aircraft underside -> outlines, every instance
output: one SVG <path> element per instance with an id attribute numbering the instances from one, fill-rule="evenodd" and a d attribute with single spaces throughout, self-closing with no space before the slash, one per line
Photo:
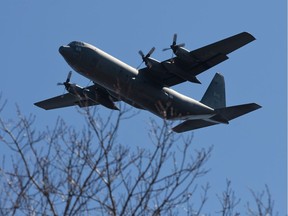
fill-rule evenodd
<path id="1" fill-rule="evenodd" d="M 174 132 L 183 132 L 217 124 L 228 124 L 230 120 L 260 108 L 258 104 L 253 103 L 228 107 L 226 107 L 225 86 L 224 77 L 217 73 L 214 77 L 206 91 L 202 99 L 198 101 L 174 91 L 170 87 L 181 83 L 187 81 L 194 83 L 201 83 L 196 76 L 206 70 L 228 59 L 228 54 L 256 39 L 246 31 L 233 36 L 192 51 L 190 51 L 184 48 L 185 44 L 177 44 L 177 34 L 174 35 L 172 45 L 164 51 L 171 49 L 175 57 L 161 62 L 150 57 L 155 50 L 154 46 L 146 55 L 141 50 L 139 52 L 146 67 L 138 70 L 121 61 L 99 49 L 87 43 L 74 41 L 65 46 L 60 46 L 59 51 L 69 65 L 76 71 L 94 82 L 92 86 L 82 87 L 70 82 L 71 74 L 70 72 L 65 82 L 58 84 L 64 86 L 68 93 L 35 103 L 35 105 L 47 110 L 76 105 L 82 107 L 98 105 L 102 105 L 109 109 L 118 110 L 117 102 L 122 101 L 127 103 L 137 108 L 146 110 L 162 118 L 169 120 L 183 120 L 185 121 L 173 128 Z"/>

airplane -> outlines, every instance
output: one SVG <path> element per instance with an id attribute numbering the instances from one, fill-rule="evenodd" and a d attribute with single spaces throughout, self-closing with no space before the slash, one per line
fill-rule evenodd
<path id="1" fill-rule="evenodd" d="M 82 87 L 76 84 L 70 82 L 72 72 L 69 72 L 66 81 L 57 85 L 63 85 L 68 93 L 38 102 L 34 105 L 47 110 L 77 105 L 80 107 L 84 107 L 96 105 L 102 105 L 110 109 L 115 110 L 119 110 L 115 102 L 122 101 L 136 108 L 146 110 L 166 120 L 181 120 L 185 121 L 171 129 L 174 131 L 180 133 L 217 124 L 228 124 L 230 120 L 260 108 L 259 104 L 253 103 L 229 107 L 226 107 L 224 76 L 216 73 L 201 101 L 199 101 L 181 94 L 170 88 L 171 87 L 186 81 L 194 83 L 200 83 L 197 77 L 199 74 L 228 59 L 228 54 L 241 47 L 251 42 L 256 39 L 246 31 L 238 34 L 192 51 L 187 50 L 184 43 L 177 44 L 177 34 L 173 35 L 172 43 L 169 48 L 162 49 L 165 51 L 171 49 L 174 56 L 171 58 L 161 62 L 151 57 L 152 53 L 156 50 L 154 46 L 146 55 L 141 51 L 139 52 L 146 67 L 139 69 L 131 66 L 125 63 L 90 44 L 78 41 L 74 41 L 65 46 L 60 46 L 59 51 L 69 65 L 77 72 L 92 81 L 93 85 L 86 87 Z"/>

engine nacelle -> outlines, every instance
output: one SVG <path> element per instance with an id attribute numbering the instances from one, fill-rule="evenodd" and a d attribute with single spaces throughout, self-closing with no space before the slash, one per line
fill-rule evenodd
<path id="1" fill-rule="evenodd" d="M 174 63 L 168 62 L 163 62 L 162 65 L 171 73 L 176 75 L 177 76 L 178 76 L 183 79 L 191 82 L 201 84 L 201 83 L 197 78 L 187 71 L 184 70 L 178 66 Z"/>
<path id="2" fill-rule="evenodd" d="M 80 101 L 87 101 L 92 103 L 90 104 L 100 104 L 110 109 L 117 110 L 119 110 L 120 109 L 116 106 L 108 92 L 105 91 L 101 89 L 94 87 L 96 88 L 87 89 L 75 84 L 68 84 L 70 85 L 66 88 L 69 93 L 79 98 Z"/>
<path id="3" fill-rule="evenodd" d="M 191 56 L 190 51 L 186 49 L 183 47 L 178 47 L 174 53 L 177 57 L 183 61 L 188 62 L 190 63 L 195 61 L 195 59 Z"/>
<path id="4" fill-rule="evenodd" d="M 115 104 L 112 98 L 109 94 L 108 92 L 98 88 L 94 88 L 93 90 L 90 90 L 82 93 L 86 94 L 85 95 L 86 99 L 89 99 L 96 103 L 98 103 L 106 107 L 107 108 L 115 110 L 119 110 L 119 109 Z"/>

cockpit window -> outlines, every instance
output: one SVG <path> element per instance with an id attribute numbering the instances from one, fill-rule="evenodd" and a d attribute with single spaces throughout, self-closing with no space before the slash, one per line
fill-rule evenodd
<path id="1" fill-rule="evenodd" d="M 83 47 L 84 45 L 84 43 L 83 42 L 75 41 L 74 41 L 70 43 L 69 42 L 68 46 L 73 47 Z"/>
<path id="2" fill-rule="evenodd" d="M 76 52 L 80 53 L 82 49 L 83 46 L 84 48 L 84 43 L 82 42 L 74 41 L 68 44 L 68 46 L 69 46 L 75 50 Z"/>

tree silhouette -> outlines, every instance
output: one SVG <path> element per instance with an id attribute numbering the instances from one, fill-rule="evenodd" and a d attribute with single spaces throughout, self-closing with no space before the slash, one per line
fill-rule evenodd
<path id="1" fill-rule="evenodd" d="M 27 117 L 18 110 L 14 121 L 0 117 L 0 141 L 10 148 L 11 154 L 8 158 L 3 156 L 0 174 L 0 214 L 5 215 L 184 215 L 200 215 L 208 197 L 209 184 L 198 186 L 197 179 L 205 175 L 209 171 L 205 168 L 205 164 L 211 156 L 212 148 L 196 150 L 192 144 L 193 135 L 187 136 L 176 135 L 170 130 L 171 126 L 166 120 L 159 124 L 152 120 L 149 135 L 150 139 L 149 148 L 137 146 L 133 148 L 127 144 L 120 144 L 117 139 L 117 135 L 121 122 L 133 114 L 128 108 L 122 107 L 120 112 L 103 117 L 98 114 L 95 108 L 84 109 L 80 111 L 86 123 L 80 130 L 68 125 L 63 119 L 58 119 L 54 127 L 41 131 L 35 124 L 35 116 L 31 115 Z M 239 215 L 233 211 L 239 202 L 231 188 L 230 181 L 227 181 L 227 188 L 222 196 L 218 196 L 221 206 L 220 215 Z M 263 195 L 259 196 L 253 194 L 257 204 L 257 212 L 262 212 L 265 207 L 262 201 Z M 253 209 L 248 205 L 250 215 L 256 215 Z M 194 204 L 197 199 L 198 207 Z M 268 205 L 272 208 L 270 200 Z"/>

